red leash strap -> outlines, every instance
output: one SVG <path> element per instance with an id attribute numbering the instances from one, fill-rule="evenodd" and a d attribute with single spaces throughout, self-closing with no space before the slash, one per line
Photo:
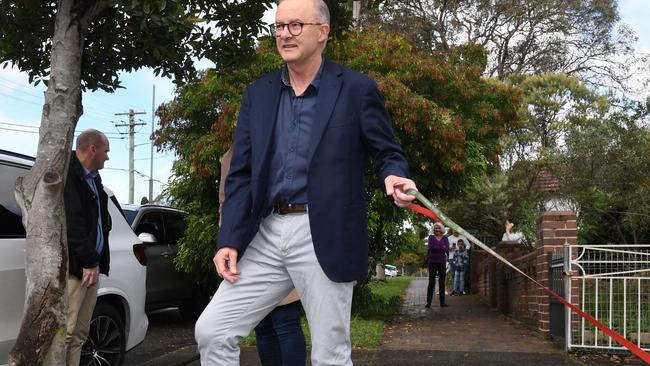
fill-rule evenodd
<path id="1" fill-rule="evenodd" d="M 487 252 L 491 254 L 504 263 L 518 272 L 531 281 L 569 308 L 575 313 L 580 316 L 625 347 L 646 363 L 650 365 L 650 355 L 642 349 L 613 330 L 606 326 L 578 307 L 572 304 L 516 267 L 505 259 L 485 246 L 485 244 L 473 238 L 475 243 L 482 248 L 488 248 Z M 411 203 L 407 208 L 417 213 L 419 213 L 438 221 L 448 224 L 432 211 L 416 204 Z"/>
<path id="2" fill-rule="evenodd" d="M 413 203 L 411 203 L 407 208 L 417 213 L 419 213 L 428 217 L 436 221 L 442 221 L 440 218 L 431 211 L 425 208 Z"/>

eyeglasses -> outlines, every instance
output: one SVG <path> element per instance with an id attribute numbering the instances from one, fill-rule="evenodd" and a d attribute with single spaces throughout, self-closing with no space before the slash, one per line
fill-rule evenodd
<path id="1" fill-rule="evenodd" d="M 324 23 L 306 23 L 294 21 L 289 23 L 276 23 L 272 25 L 272 26 L 275 31 L 275 36 L 280 36 L 286 26 L 291 36 L 299 36 L 302 32 L 304 25 L 321 25 Z"/>

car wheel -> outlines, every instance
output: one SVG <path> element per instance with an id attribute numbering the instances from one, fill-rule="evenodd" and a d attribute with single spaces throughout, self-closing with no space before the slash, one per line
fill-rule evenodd
<path id="1" fill-rule="evenodd" d="M 126 339 L 124 324 L 119 312 L 113 307 L 108 304 L 98 302 L 94 310 L 90 326 L 89 336 L 82 348 L 80 365 L 89 366 L 118 366 L 122 365 L 125 353 Z"/>

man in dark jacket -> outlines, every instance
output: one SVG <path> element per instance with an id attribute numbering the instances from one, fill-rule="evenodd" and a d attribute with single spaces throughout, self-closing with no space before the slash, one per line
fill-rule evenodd
<path id="1" fill-rule="evenodd" d="M 80 134 L 76 141 L 76 150 L 72 154 L 64 194 L 64 201 L 66 213 L 69 266 L 68 289 L 68 316 L 66 340 L 67 352 L 67 366 L 79 365 L 82 346 L 88 336 L 92 314 L 96 303 L 98 283 L 100 273 L 108 275 L 110 258 L 109 253 L 108 235 L 110 228 L 110 219 L 107 206 L 108 197 L 104 190 L 98 171 L 104 167 L 104 162 L 108 160 L 109 142 L 105 134 L 93 129 L 88 129 Z"/>

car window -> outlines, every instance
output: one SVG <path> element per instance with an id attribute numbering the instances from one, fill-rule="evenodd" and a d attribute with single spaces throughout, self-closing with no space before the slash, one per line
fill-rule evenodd
<path id="1" fill-rule="evenodd" d="M 136 210 L 126 209 L 122 209 L 122 211 L 129 225 L 133 225 L 132 224 L 136 216 L 138 211 Z"/>
<path id="2" fill-rule="evenodd" d="M 135 230 L 136 236 L 143 232 L 151 234 L 155 236 L 157 240 L 157 244 L 164 244 L 163 228 L 162 221 L 162 216 L 160 212 L 148 212 L 144 213 L 137 226 Z"/>
<path id="3" fill-rule="evenodd" d="M 165 212 L 164 216 L 165 220 L 165 224 L 166 238 L 168 244 L 173 245 L 177 245 L 180 239 L 184 235 L 185 227 L 185 218 L 183 214 L 171 212 Z"/>
<path id="4" fill-rule="evenodd" d="M 0 238 L 25 238 L 25 231 L 22 222 L 22 213 L 14 197 L 14 187 L 17 178 L 26 174 L 29 168 L 22 165 L 6 162 L 0 162 Z"/>

